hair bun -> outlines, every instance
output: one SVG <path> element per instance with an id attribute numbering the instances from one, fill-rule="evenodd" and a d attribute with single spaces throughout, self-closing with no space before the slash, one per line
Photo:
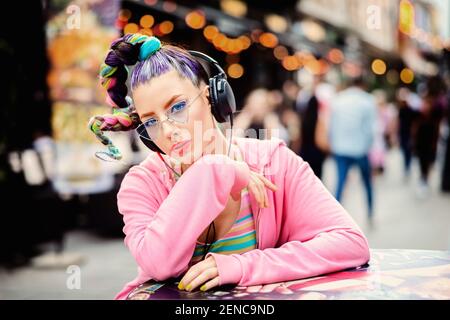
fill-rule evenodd
<path id="1" fill-rule="evenodd" d="M 115 55 L 123 64 L 128 65 L 135 65 L 138 59 L 139 48 L 133 44 L 129 43 L 124 40 L 122 40 L 113 45 L 111 48 L 114 51 Z"/>
<path id="2" fill-rule="evenodd" d="M 139 55 L 139 61 L 142 61 L 146 59 L 151 55 L 161 48 L 161 43 L 159 39 L 153 36 L 151 36 L 141 45 Z"/>

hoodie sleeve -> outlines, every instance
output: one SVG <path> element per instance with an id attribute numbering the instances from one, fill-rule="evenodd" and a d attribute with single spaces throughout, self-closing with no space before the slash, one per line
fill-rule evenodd
<path id="1" fill-rule="evenodd" d="M 284 186 L 282 221 L 281 233 L 284 239 L 282 244 L 275 248 L 257 249 L 241 254 L 224 255 L 212 253 L 207 253 L 215 258 L 219 273 L 220 284 L 235 283 L 244 286 L 266 284 L 305 278 L 342 270 L 364 264 L 369 261 L 369 249 L 367 240 L 352 218 L 327 190 L 321 182 L 314 174 L 310 166 L 287 147 L 283 146 L 279 148 L 280 170 L 283 170 L 281 174 L 275 174 L 275 184 Z"/>
<path id="2" fill-rule="evenodd" d="M 138 264 L 147 276 L 158 281 L 178 276 L 186 269 L 194 251 L 196 239 L 203 231 L 224 209 L 230 194 L 237 193 L 248 184 L 250 171 L 245 163 L 235 161 L 225 156 L 219 155 L 206 155 L 194 163 L 180 178 L 165 199 L 162 190 L 165 188 L 157 174 L 140 167 L 132 167 L 123 180 L 117 197 L 119 212 L 123 215 L 124 223 L 125 242 Z"/>

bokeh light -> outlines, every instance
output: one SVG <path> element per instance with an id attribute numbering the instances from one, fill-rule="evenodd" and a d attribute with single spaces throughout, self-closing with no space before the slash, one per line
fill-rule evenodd
<path id="1" fill-rule="evenodd" d="M 162 34 L 168 34 L 172 32 L 174 28 L 174 24 L 170 21 L 166 20 L 167 21 L 164 21 L 159 25 L 159 29 Z"/>
<path id="2" fill-rule="evenodd" d="M 135 33 L 139 31 L 139 26 L 137 24 L 133 23 L 128 23 L 124 28 L 124 34 Z"/>
<path id="3" fill-rule="evenodd" d="M 264 46 L 268 48 L 272 48 L 276 47 L 278 43 L 278 39 L 273 33 L 267 32 L 266 33 L 262 33 L 259 37 L 259 42 Z"/>
<path id="4" fill-rule="evenodd" d="M 203 34 L 208 41 L 212 41 L 213 40 L 215 36 L 219 34 L 219 30 L 216 26 L 212 25 L 209 25 L 205 27 L 203 31 Z"/>
<path id="5" fill-rule="evenodd" d="M 199 29 L 203 28 L 206 22 L 206 20 L 205 16 L 203 12 L 198 10 L 196 10 L 187 14 L 185 18 L 185 21 L 188 26 L 193 29 Z"/>
<path id="6" fill-rule="evenodd" d="M 140 21 L 140 25 L 144 28 L 151 28 L 153 25 L 155 21 L 153 16 L 151 15 L 145 15 L 141 17 Z"/>
<path id="7" fill-rule="evenodd" d="M 412 70 L 408 68 L 404 68 L 401 72 L 400 74 L 400 78 L 403 83 L 408 84 L 412 83 L 414 80 L 414 73 Z"/>
<path id="8" fill-rule="evenodd" d="M 228 74 L 231 78 L 239 78 L 243 75 L 244 71 L 244 70 L 243 66 L 238 63 L 234 63 L 229 66 L 227 70 Z"/>
<path id="9" fill-rule="evenodd" d="M 343 62 L 344 60 L 344 56 L 343 52 L 340 49 L 334 48 L 329 51 L 328 56 L 327 56 L 330 61 L 335 64 L 339 64 Z"/>
<path id="10" fill-rule="evenodd" d="M 288 55 L 288 51 L 286 47 L 279 45 L 281 46 L 277 46 L 274 50 L 274 56 L 279 60 L 281 60 Z"/>
<path id="11" fill-rule="evenodd" d="M 378 75 L 382 75 L 386 72 L 387 66 L 386 68 L 386 64 L 383 60 L 379 59 L 374 59 L 371 66 L 373 73 L 374 73 Z"/>

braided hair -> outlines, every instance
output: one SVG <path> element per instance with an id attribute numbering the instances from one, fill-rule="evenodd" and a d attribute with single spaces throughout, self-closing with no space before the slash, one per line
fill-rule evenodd
<path id="1" fill-rule="evenodd" d="M 206 72 L 198 61 L 183 48 L 167 44 L 162 45 L 158 38 L 135 33 L 126 35 L 112 42 L 110 49 L 100 69 L 100 78 L 102 86 L 107 89 L 106 103 L 112 107 L 112 114 L 98 115 L 93 117 L 89 120 L 88 127 L 93 132 L 103 145 L 107 146 L 107 152 L 102 152 L 116 160 L 120 160 L 122 156 L 119 150 L 103 132 L 108 131 L 128 131 L 137 128 L 141 122 L 136 110 L 128 93 L 126 82 L 128 78 L 129 66 L 135 66 L 131 75 L 131 92 L 140 84 L 147 83 L 152 79 L 171 70 L 176 70 L 181 77 L 189 79 L 198 88 L 202 82 L 207 82 L 208 77 Z"/>

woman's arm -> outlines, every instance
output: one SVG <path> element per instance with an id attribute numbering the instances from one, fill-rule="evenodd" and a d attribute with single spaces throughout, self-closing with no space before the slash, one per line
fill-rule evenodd
<path id="1" fill-rule="evenodd" d="M 157 175 L 138 167 L 133 167 L 127 174 L 122 183 L 118 196 L 118 208 L 124 219 L 125 242 L 141 269 L 150 277 L 158 281 L 177 276 L 186 269 L 194 251 L 196 240 L 203 230 L 219 215 L 226 205 L 230 194 L 238 194 L 248 182 L 250 172 L 248 166 L 244 163 L 235 161 L 223 155 L 206 155 L 193 164 L 181 177 L 164 200 L 162 192 L 158 187 L 163 188 L 163 184 L 158 179 Z"/>
<path id="2" fill-rule="evenodd" d="M 345 210 L 326 189 L 319 179 L 315 176 L 309 165 L 284 145 L 279 151 L 280 170 L 285 170 L 283 176 L 284 181 L 273 181 L 277 185 L 284 185 L 284 197 L 283 228 L 280 233 L 287 239 L 279 248 L 256 249 L 242 254 L 223 255 L 208 252 L 207 258 L 211 255 L 215 258 L 220 277 L 220 284 L 235 283 L 245 286 L 285 281 L 310 277 L 358 266 L 369 261 L 369 248 L 366 238 L 350 216 Z"/>

